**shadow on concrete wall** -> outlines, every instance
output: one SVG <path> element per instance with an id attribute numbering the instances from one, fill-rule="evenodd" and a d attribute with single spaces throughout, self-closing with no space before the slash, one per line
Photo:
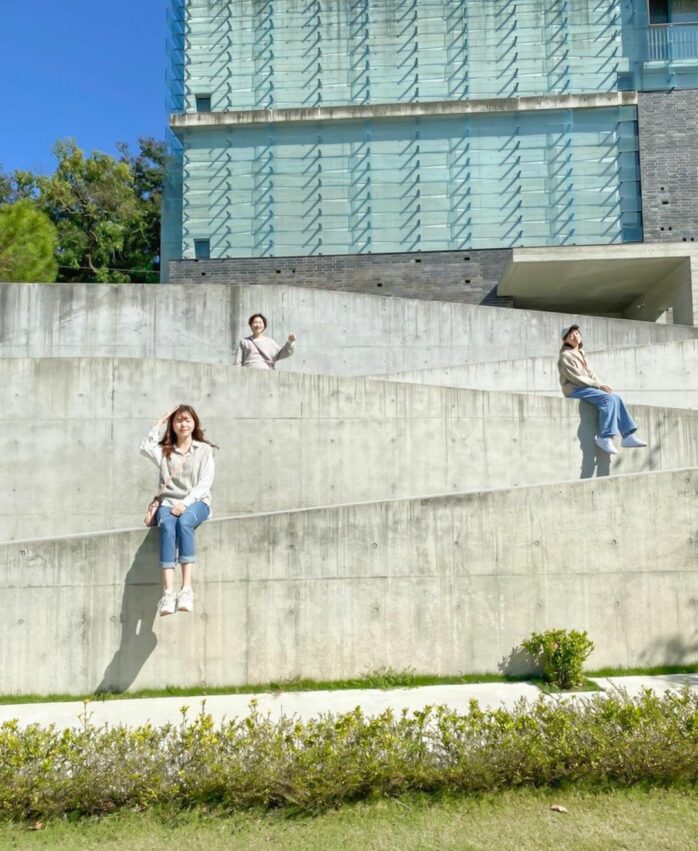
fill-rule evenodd
<path id="1" fill-rule="evenodd" d="M 603 477 L 610 475 L 610 456 L 596 446 L 595 441 L 598 425 L 598 416 L 596 407 L 586 401 L 579 401 L 579 408 L 580 422 L 577 434 L 582 454 L 580 473 L 580 478 Z"/>
<path id="2" fill-rule="evenodd" d="M 692 665 L 698 663 L 698 628 L 690 634 L 678 634 L 668 639 L 654 641 L 644 649 L 641 656 L 643 663 L 649 667 L 659 665 Z M 694 603 L 694 609 L 698 606 Z"/>
<path id="3" fill-rule="evenodd" d="M 157 637 L 153 629 L 161 587 L 157 550 L 157 530 L 152 529 L 137 551 L 132 564 L 126 576 L 122 600 L 120 618 L 122 627 L 120 645 L 106 669 L 96 692 L 120 692 L 129 689 L 157 644 Z"/>
<path id="4" fill-rule="evenodd" d="M 528 651 L 524 650 L 521 646 L 516 646 L 500 660 L 497 667 L 499 671 L 503 676 L 518 677 L 541 674 L 535 661 Z"/>

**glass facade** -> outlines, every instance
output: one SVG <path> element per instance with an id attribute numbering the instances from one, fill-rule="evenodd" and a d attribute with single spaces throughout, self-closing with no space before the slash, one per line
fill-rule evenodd
<path id="1" fill-rule="evenodd" d="M 600 244 L 642 240 L 637 118 L 635 107 L 548 109 L 544 102 L 526 112 L 480 112 L 456 117 L 440 115 L 439 102 L 615 93 L 620 90 L 698 85 L 698 45 L 685 18 L 696 4 L 681 0 L 665 2 L 667 23 L 656 25 L 660 5 L 637 0 L 326 0 L 170 0 L 170 103 L 173 114 L 216 113 L 255 109 L 293 109 L 356 105 L 433 104 L 433 110 L 420 118 L 333 120 L 273 121 L 246 127 L 217 126 L 213 120 L 177 131 L 168 190 L 180 196 L 166 199 L 165 239 L 170 256 L 193 258 L 197 240 L 209 240 L 212 258 L 493 248 L 527 245 Z"/>

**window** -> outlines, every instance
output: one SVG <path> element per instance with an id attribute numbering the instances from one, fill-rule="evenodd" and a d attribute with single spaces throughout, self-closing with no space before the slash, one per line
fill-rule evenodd
<path id="1" fill-rule="evenodd" d="M 196 111 L 200 113 L 204 113 L 211 112 L 211 95 L 205 94 L 195 95 L 196 107 Z"/>
<path id="2" fill-rule="evenodd" d="M 206 260 L 210 259 L 210 239 L 195 239 L 194 242 L 195 260 Z"/>
<path id="3" fill-rule="evenodd" d="M 698 23 L 698 0 L 649 0 L 649 21 L 651 25 L 683 24 L 692 23 Z"/>
<path id="4" fill-rule="evenodd" d="M 667 24 L 669 21 L 669 0 L 649 0 L 649 16 L 650 24 Z"/>

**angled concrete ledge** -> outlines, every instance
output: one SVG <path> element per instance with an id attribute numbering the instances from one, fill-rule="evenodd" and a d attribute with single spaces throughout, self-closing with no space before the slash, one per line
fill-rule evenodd
<path id="1" fill-rule="evenodd" d="M 4 693 L 84 693 L 98 689 L 262 683 L 301 676 L 327 680 L 351 677 L 383 667 L 447 674 L 512 670 L 511 651 L 533 630 L 562 627 L 588 630 L 597 647 L 589 663 L 595 667 L 691 663 L 697 660 L 698 540 L 695 509 L 698 492 L 698 468 L 479 493 L 369 503 L 213 520 L 200 528 L 196 612 L 161 619 L 154 616 L 159 590 L 155 532 L 129 530 L 56 540 L 32 541 L 0 545 L 3 604 L 0 608 L 0 691 Z"/>
<path id="2" fill-rule="evenodd" d="M 270 320 L 269 335 L 281 341 L 292 331 L 298 335 L 297 355 L 279 365 L 279 370 L 342 375 L 363 375 L 511 358 L 556 355 L 561 327 L 575 321 L 585 328 L 585 342 L 589 350 L 698 337 L 698 328 L 562 314 L 358 294 L 280 285 L 229 286 L 210 284 L 174 285 L 0 284 L 0 357 L 110 357 L 159 358 L 214 363 L 232 363 L 238 339 L 248 334 L 247 319 L 254 312 L 263 312 Z"/>
<path id="3" fill-rule="evenodd" d="M 139 442 L 157 417 L 179 400 L 194 404 L 211 439 L 219 445 L 213 511 L 226 514 L 277 510 L 424 494 L 459 492 L 698 465 L 698 412 L 637 407 L 632 410 L 651 449 L 623 451 L 612 459 L 595 447 L 596 413 L 591 406 L 570 400 L 332 376 L 261 372 L 228 366 L 152 360 L 146 359 L 0 359 L 0 385 L 6 388 L 0 444 L 0 473 L 5 486 L 0 492 L 0 540 L 82 533 L 139 524 L 157 485 L 157 468 L 138 453 Z"/>
<path id="4" fill-rule="evenodd" d="M 595 351 L 593 355 L 593 369 L 631 404 L 692 409 L 698 409 L 698 339 Z M 528 393 L 560 397 L 556 356 L 453 365 L 449 367 L 407 371 L 375 376 L 382 380 L 517 393 Z"/>
<path id="5" fill-rule="evenodd" d="M 618 92 L 478 99 L 446 101 L 422 101 L 414 103 L 380 103 L 364 105 L 346 105 L 317 107 L 239 110 L 193 113 L 175 113 L 170 115 L 170 128 L 176 133 L 199 129 L 246 127 L 274 124 L 293 124 L 323 121 L 334 121 L 368 119 L 372 120 L 417 117 L 439 117 L 483 113 L 510 113 L 527 111 L 598 108 L 637 105 L 638 97 L 635 91 Z"/>

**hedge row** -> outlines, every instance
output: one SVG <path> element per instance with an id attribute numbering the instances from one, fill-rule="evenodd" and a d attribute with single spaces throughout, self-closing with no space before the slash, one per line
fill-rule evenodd
<path id="1" fill-rule="evenodd" d="M 365 717 L 360 710 L 341 716 L 324 716 L 305 724 L 290 717 L 275 722 L 254 708 L 250 716 L 217 726 L 204 709 L 190 722 L 184 710 L 182 724 L 156 728 L 94 727 L 86 720 L 82 728 L 63 731 L 8 722 L 0 726 L 0 818 L 33 818 L 64 814 L 96 814 L 127 807 L 143 808 L 162 803 L 179 806 L 213 804 L 233 809 L 288 806 L 309 813 L 368 796 L 392 796 L 411 791 L 449 791 L 478 792 L 529 786 L 580 784 L 588 787 L 613 785 L 694 783 L 698 777 L 698 695 L 687 691 L 657 697 L 648 692 L 637 698 L 597 695 L 579 700 L 523 702 L 513 710 L 482 710 L 474 700 L 465 715 L 440 706 L 418 712 Z"/>

